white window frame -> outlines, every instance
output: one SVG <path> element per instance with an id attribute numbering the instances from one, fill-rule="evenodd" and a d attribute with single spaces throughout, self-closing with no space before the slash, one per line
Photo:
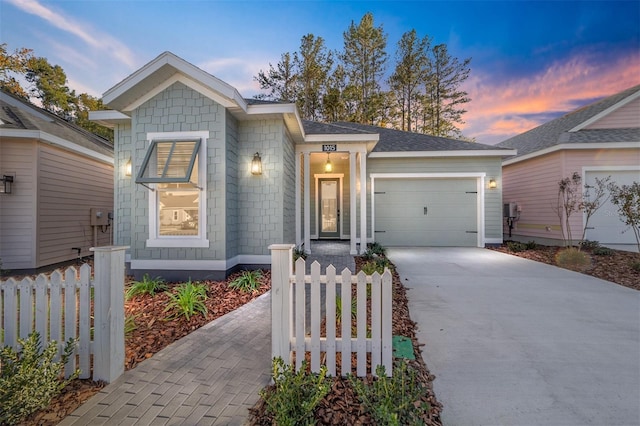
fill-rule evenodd
<path id="1" fill-rule="evenodd" d="M 209 131 L 195 131 L 193 132 L 157 132 L 147 133 L 147 150 L 151 145 L 153 140 L 157 141 L 179 139 L 200 139 L 200 144 L 198 154 L 198 187 L 199 191 L 198 228 L 198 235 L 194 236 L 160 236 L 158 226 L 158 201 L 159 193 L 155 190 L 149 192 L 149 237 L 146 242 L 146 247 L 150 247 L 177 248 L 182 247 L 205 248 L 209 248 L 209 242 L 206 237 L 207 221 L 207 163 L 206 159 L 207 145 L 207 140 L 209 137 Z"/>

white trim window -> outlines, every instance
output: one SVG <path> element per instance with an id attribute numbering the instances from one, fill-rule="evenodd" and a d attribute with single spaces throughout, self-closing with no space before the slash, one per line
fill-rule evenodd
<path id="1" fill-rule="evenodd" d="M 210 134 L 207 130 L 197 132 L 167 132 L 147 134 L 148 148 L 135 182 L 151 189 L 149 196 L 149 238 L 146 243 L 147 247 L 209 247 L 209 242 L 206 237 L 206 167 L 206 141 Z"/>

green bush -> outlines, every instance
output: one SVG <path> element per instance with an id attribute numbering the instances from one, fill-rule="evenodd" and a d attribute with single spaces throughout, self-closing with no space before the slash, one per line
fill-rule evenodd
<path id="1" fill-rule="evenodd" d="M 161 277 L 150 278 L 150 276 L 145 273 L 142 280 L 133 282 L 126 291 L 125 296 L 127 300 L 139 295 L 150 294 L 148 295 L 154 296 L 157 292 L 161 291 L 165 291 L 167 287 L 164 281 Z"/>
<path id="2" fill-rule="evenodd" d="M 597 241 L 585 240 L 580 243 L 580 247 L 583 249 L 589 250 L 593 250 L 598 248 L 600 247 L 600 243 Z"/>
<path id="3" fill-rule="evenodd" d="M 327 367 L 322 366 L 320 372 L 316 374 L 307 373 L 307 365 L 304 361 L 301 368 L 297 373 L 294 366 L 285 364 L 281 358 L 274 358 L 273 363 L 273 375 L 274 385 L 272 389 L 261 390 L 260 395 L 266 403 L 266 412 L 274 418 L 274 424 L 281 426 L 306 425 L 315 424 L 314 417 L 314 411 L 318 404 L 329 392 L 331 388 L 331 381 L 327 377 Z"/>
<path id="4" fill-rule="evenodd" d="M 576 270 L 580 270 L 585 268 L 590 265 L 590 260 L 589 255 L 585 253 L 574 247 L 570 247 L 559 251 L 556 255 L 555 259 L 558 266 L 569 269 Z"/>
<path id="5" fill-rule="evenodd" d="M 374 260 L 371 260 L 362 265 L 361 269 L 365 274 L 370 275 L 376 272 L 380 274 L 384 273 L 385 268 L 392 269 L 392 264 L 387 258 L 383 257 L 379 257 Z"/>
<path id="6" fill-rule="evenodd" d="M 526 251 L 527 250 L 535 250 L 538 246 L 536 242 L 532 240 L 529 240 L 524 246 Z"/>
<path id="7" fill-rule="evenodd" d="M 612 249 L 605 247 L 597 247 L 592 250 L 593 255 L 604 256 L 610 256 L 614 254 L 615 253 Z"/>
<path id="8" fill-rule="evenodd" d="M 342 299 L 340 296 L 336 296 L 336 322 L 341 325 L 342 319 Z M 357 317 L 357 301 L 354 297 L 351 300 L 351 317 L 354 321 Z"/>
<path id="9" fill-rule="evenodd" d="M 306 260 L 307 256 L 306 252 L 301 247 L 297 247 L 293 249 L 293 260 L 294 262 L 301 258 L 305 260 Z"/>
<path id="10" fill-rule="evenodd" d="M 197 313 L 204 315 L 208 314 L 205 302 L 207 298 L 207 288 L 204 284 L 198 283 L 192 283 L 190 279 L 188 282 L 177 286 L 174 293 L 168 292 L 169 300 L 167 307 L 165 308 L 165 312 L 170 311 L 174 311 L 173 315 L 169 318 L 174 318 L 183 316 L 188 320 Z"/>
<path id="11" fill-rule="evenodd" d="M 386 248 L 383 246 L 378 242 L 374 242 L 369 244 L 367 251 L 369 251 L 373 254 L 379 256 L 386 256 Z"/>
<path id="12" fill-rule="evenodd" d="M 369 383 L 350 375 L 349 379 L 359 400 L 363 405 L 366 411 L 370 414 L 374 424 L 387 425 L 415 425 L 424 424 L 422 414 L 430 409 L 429 405 L 422 401 L 422 397 L 427 395 L 427 388 L 417 380 L 415 370 L 411 369 L 405 362 L 400 361 L 395 364 L 392 377 L 387 377 L 383 366 L 376 366 L 377 377 Z"/>
<path id="13" fill-rule="evenodd" d="M 41 340 L 38 332 L 33 332 L 25 339 L 17 339 L 23 350 L 17 352 L 8 346 L 3 348 L 0 352 L 0 424 L 12 425 L 17 424 L 31 414 L 49 405 L 53 397 L 59 394 L 63 388 L 79 375 L 78 369 L 66 380 L 61 379 L 64 365 L 73 353 L 77 341 L 71 338 L 66 344 L 60 362 L 53 361 L 57 353 L 57 344 L 54 340 L 41 352 Z"/>
<path id="14" fill-rule="evenodd" d="M 640 262 L 635 262 L 631 264 L 631 269 L 636 270 L 634 271 L 640 272 Z"/>
<path id="15" fill-rule="evenodd" d="M 521 252 L 526 250 L 526 246 L 522 243 L 515 241 L 509 241 L 506 243 L 509 251 L 516 253 L 517 252 Z"/>
<path id="16" fill-rule="evenodd" d="M 230 288 L 239 290 L 242 292 L 253 292 L 258 290 L 260 286 L 260 281 L 259 281 L 262 277 L 261 271 L 255 270 L 253 271 L 243 271 L 240 276 L 233 280 L 229 285 Z"/>

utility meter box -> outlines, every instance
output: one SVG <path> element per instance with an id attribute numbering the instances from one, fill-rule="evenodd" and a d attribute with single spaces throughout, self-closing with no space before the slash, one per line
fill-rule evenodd
<path id="1" fill-rule="evenodd" d="M 517 216 L 517 204 L 515 203 L 505 203 L 503 206 L 503 217 L 508 218 L 516 218 Z"/>
<path id="2" fill-rule="evenodd" d="M 94 208 L 90 208 L 90 226 L 105 226 L 109 225 L 108 211 L 104 209 Z"/>

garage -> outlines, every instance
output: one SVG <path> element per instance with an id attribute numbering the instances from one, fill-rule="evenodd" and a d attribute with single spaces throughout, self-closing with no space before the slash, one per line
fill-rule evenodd
<path id="1" fill-rule="evenodd" d="M 374 198 L 374 237 L 376 241 L 387 247 L 400 246 L 470 246 L 474 247 L 479 245 L 478 226 L 478 180 L 474 178 L 410 178 L 388 179 L 381 178 L 375 179 Z"/>
<path id="2" fill-rule="evenodd" d="M 586 234 L 586 239 L 593 241 L 597 241 L 602 244 L 636 244 L 635 237 L 633 231 L 624 224 L 619 215 L 618 208 L 609 200 L 589 219 L 588 228 Z M 616 183 L 618 186 L 631 184 L 635 181 L 640 181 L 640 170 L 622 170 L 608 171 L 598 170 L 598 171 L 585 171 L 585 183 L 589 185 L 594 185 L 597 179 L 603 179 L 611 175 L 611 181 Z"/>

